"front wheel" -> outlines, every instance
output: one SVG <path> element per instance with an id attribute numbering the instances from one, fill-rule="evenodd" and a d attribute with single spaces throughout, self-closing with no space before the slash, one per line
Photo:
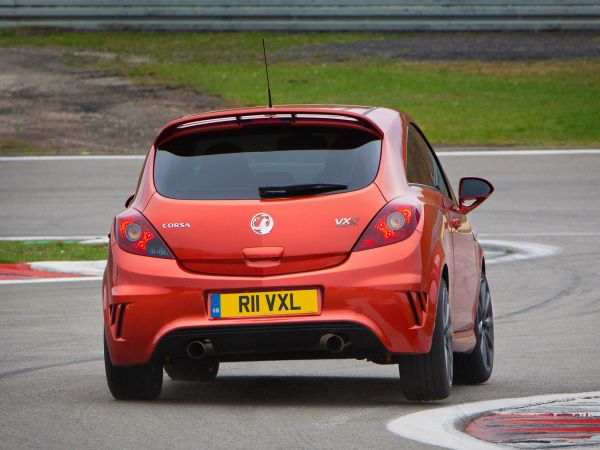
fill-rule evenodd
<path id="1" fill-rule="evenodd" d="M 106 340 L 106 336 L 104 336 L 104 355 L 106 378 L 109 389 L 114 398 L 118 400 L 151 400 L 157 398 L 160 394 L 162 389 L 163 375 L 162 365 L 158 364 L 153 364 L 124 367 L 113 365 L 110 356 Z"/>
<path id="2" fill-rule="evenodd" d="M 439 288 L 435 326 L 430 352 L 426 354 L 413 356 L 402 356 L 400 360 L 400 378 L 403 394 L 409 401 L 429 401 L 443 399 L 449 396 L 452 387 L 453 375 L 452 328 L 448 290 L 446 281 L 442 278 Z"/>
<path id="3" fill-rule="evenodd" d="M 470 385 L 483 383 L 489 379 L 492 373 L 494 356 L 494 337 L 493 314 L 491 298 L 486 276 L 482 276 L 480 282 L 480 288 L 476 316 L 474 326 L 474 330 L 476 337 L 476 345 L 471 354 L 455 354 L 454 363 L 457 383 Z"/>

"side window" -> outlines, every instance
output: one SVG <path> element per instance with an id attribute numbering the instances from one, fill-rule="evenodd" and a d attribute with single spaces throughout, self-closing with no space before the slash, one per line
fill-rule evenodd
<path id="1" fill-rule="evenodd" d="M 431 187 L 435 187 L 434 176 L 434 163 L 433 158 L 426 143 L 421 137 L 418 131 L 410 124 L 408 128 L 407 145 L 407 168 L 406 172 L 408 182 L 427 186 Z"/>
<path id="2" fill-rule="evenodd" d="M 449 198 L 452 199 L 452 195 L 444 177 L 442 170 L 437 160 L 434 160 L 434 185 Z"/>
<path id="3" fill-rule="evenodd" d="M 424 185 L 438 190 L 452 199 L 452 195 L 444 177 L 442 170 L 434 156 L 429 146 L 418 130 L 411 124 L 409 123 L 407 141 L 407 168 L 406 172 L 408 182 L 411 183 Z"/>

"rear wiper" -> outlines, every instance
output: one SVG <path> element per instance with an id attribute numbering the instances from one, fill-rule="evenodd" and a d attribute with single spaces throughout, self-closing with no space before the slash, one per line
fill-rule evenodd
<path id="1" fill-rule="evenodd" d="M 287 197 L 309 195 L 347 189 L 348 186 L 343 184 L 317 183 L 312 184 L 302 184 L 278 186 L 262 186 L 258 188 L 260 197 L 263 198 L 268 198 Z"/>

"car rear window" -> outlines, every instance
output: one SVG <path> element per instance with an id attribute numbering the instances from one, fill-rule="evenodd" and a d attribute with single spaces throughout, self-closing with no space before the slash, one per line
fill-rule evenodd
<path id="1" fill-rule="evenodd" d="M 381 152 L 381 139 L 370 132 L 349 128 L 326 126 L 287 126 L 260 126 L 213 132 L 202 132 L 173 139 L 159 146 L 155 157 L 154 180 L 157 191 L 163 196 L 179 199 L 260 199 L 258 187 L 271 186 L 284 186 L 323 183 L 347 185 L 346 189 L 336 190 L 335 193 L 360 189 L 372 183 L 378 171 Z"/>

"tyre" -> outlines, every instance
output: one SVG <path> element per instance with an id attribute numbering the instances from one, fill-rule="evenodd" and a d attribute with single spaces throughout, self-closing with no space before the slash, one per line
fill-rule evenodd
<path id="1" fill-rule="evenodd" d="M 162 365 L 158 364 L 125 367 L 113 366 L 106 341 L 106 337 L 104 337 L 104 355 L 106 378 L 109 389 L 114 398 L 118 400 L 151 400 L 157 398 L 160 394 L 162 389 L 163 375 Z"/>
<path id="2" fill-rule="evenodd" d="M 199 361 L 190 359 L 177 361 L 167 365 L 164 367 L 167 374 L 173 381 L 211 381 L 216 378 L 219 368 L 219 362 L 211 358 L 207 357 Z"/>
<path id="3" fill-rule="evenodd" d="M 453 375 L 452 328 L 447 282 L 443 278 L 440 283 L 434 332 L 430 353 L 413 356 L 401 356 L 399 368 L 402 392 L 407 399 L 413 401 L 429 401 L 443 399 L 449 396 L 452 387 Z"/>
<path id="4" fill-rule="evenodd" d="M 494 351 L 494 337 L 493 312 L 491 298 L 487 281 L 483 275 L 480 282 L 480 288 L 476 315 L 474 327 L 476 338 L 476 346 L 470 354 L 455 354 L 454 359 L 455 381 L 459 384 L 478 384 L 487 381 L 490 377 L 493 369 Z"/>

